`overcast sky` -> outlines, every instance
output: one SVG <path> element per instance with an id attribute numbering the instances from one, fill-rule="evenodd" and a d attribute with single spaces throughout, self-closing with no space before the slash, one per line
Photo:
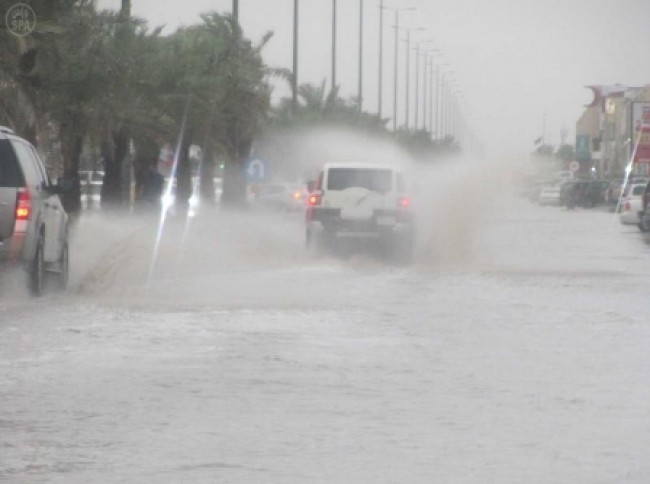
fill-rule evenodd
<path id="1" fill-rule="evenodd" d="M 444 53 L 439 62 L 450 65 L 468 107 L 468 118 L 475 132 L 492 155 L 523 156 L 533 149 L 533 141 L 542 135 L 543 118 L 546 113 L 546 138 L 553 144 L 558 144 L 561 128 L 569 129 L 569 141 L 573 142 L 575 123 L 591 96 L 585 85 L 618 83 L 635 86 L 650 83 L 650 0 L 440 0 L 384 0 L 388 7 L 417 7 L 417 11 L 401 13 L 403 27 L 427 29 L 412 36 L 433 40 L 433 46 Z M 269 29 L 276 34 L 264 53 L 267 65 L 290 67 L 292 59 L 292 22 L 293 0 L 240 0 L 240 21 L 247 36 L 256 41 Z M 323 79 L 329 80 L 331 69 L 331 0 L 300 0 L 300 82 L 320 83 Z M 359 0 L 339 0 L 337 77 L 344 97 L 357 95 Z M 164 3 L 159 0 L 133 0 L 133 13 L 148 20 L 152 26 L 165 24 L 169 33 L 178 26 L 197 22 L 199 13 L 211 10 L 230 12 L 232 0 L 188 0 Z M 379 0 L 365 0 L 364 92 L 366 110 L 376 111 L 378 91 Z M 385 20 L 384 49 L 384 115 L 392 113 L 393 100 L 394 14 L 387 10 Z M 99 7 L 119 8 L 120 0 L 99 0 Z M 400 96 L 400 123 L 403 118 L 404 92 Z M 276 95 L 288 94 L 288 88 L 279 85 Z M 405 59 L 404 44 L 400 42 L 401 62 Z M 399 82 L 405 86 L 403 73 Z"/>

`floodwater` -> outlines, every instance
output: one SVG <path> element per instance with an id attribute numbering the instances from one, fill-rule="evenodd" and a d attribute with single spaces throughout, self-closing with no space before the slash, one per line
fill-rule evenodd
<path id="1" fill-rule="evenodd" d="M 305 253 L 302 215 L 269 213 L 231 214 L 219 211 L 194 218 L 185 246 L 180 243 L 186 222 L 171 216 L 151 283 L 146 283 L 157 220 L 85 218 L 77 229 L 73 246 L 73 271 L 70 291 L 33 300 L 13 286 L 0 295 L 0 481 L 15 483 L 209 482 L 284 483 L 487 483 L 647 483 L 650 479 L 650 316 L 650 248 L 635 227 L 624 227 L 607 211 L 536 207 L 525 200 L 506 197 L 488 214 L 478 210 L 446 211 L 443 223 L 429 228 L 412 267 L 398 267 L 361 252 L 345 259 Z"/>

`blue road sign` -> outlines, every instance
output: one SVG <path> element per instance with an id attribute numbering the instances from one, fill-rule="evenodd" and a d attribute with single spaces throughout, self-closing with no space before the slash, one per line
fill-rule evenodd
<path id="1" fill-rule="evenodd" d="M 246 161 L 243 167 L 244 173 L 247 181 L 252 183 L 256 183 L 264 181 L 268 178 L 269 174 L 268 162 L 265 161 L 258 158 L 251 158 Z"/>

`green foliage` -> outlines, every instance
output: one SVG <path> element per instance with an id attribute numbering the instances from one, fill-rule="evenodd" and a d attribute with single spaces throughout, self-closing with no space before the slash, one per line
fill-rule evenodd
<path id="1" fill-rule="evenodd" d="M 267 120 L 270 107 L 269 76 L 287 76 L 287 71 L 270 69 L 263 64 L 261 50 L 271 37 L 270 32 L 256 45 L 243 38 L 240 27 L 230 17 L 212 13 L 204 14 L 200 23 L 179 30 L 168 36 L 162 36 L 159 29 L 149 32 L 143 22 L 130 16 L 130 2 L 123 2 L 123 12 L 97 11 L 92 0 L 35 0 L 30 3 L 38 18 L 37 29 L 27 37 L 15 37 L 2 26 L 0 33 L 0 122 L 13 127 L 21 134 L 36 142 L 38 132 L 54 127 L 58 135 L 67 176 L 76 175 L 84 143 L 100 147 L 106 173 L 103 194 L 104 205 L 121 203 L 128 194 L 123 182 L 130 146 L 135 147 L 134 164 L 137 172 L 153 161 L 154 153 L 165 143 L 175 144 L 189 102 L 184 152 L 194 142 L 203 146 L 204 151 L 226 159 L 236 169 L 247 158 L 253 141 Z M 241 180 L 233 180 L 234 191 L 225 185 L 224 192 L 227 199 L 244 200 L 244 188 Z M 11 0 L 0 0 L 2 13 L 15 3 Z M 67 206 L 73 210 L 78 208 L 78 194 Z"/>
<path id="2" fill-rule="evenodd" d="M 416 159 L 431 160 L 441 156 L 460 152 L 460 146 L 456 140 L 450 136 L 440 140 L 433 140 L 430 133 L 424 130 L 411 130 L 401 129 L 396 132 L 390 131 L 387 127 L 388 119 L 380 119 L 377 115 L 359 110 L 358 99 L 345 100 L 339 97 L 338 86 L 328 92 L 326 88 L 326 83 L 324 80 L 319 87 L 308 83 L 299 86 L 298 90 L 299 104 L 294 108 L 290 99 L 284 98 L 274 110 L 271 128 L 282 132 L 291 129 L 300 130 L 307 128 L 330 127 L 341 128 L 370 134 L 386 139 L 392 140 L 411 153 Z"/>

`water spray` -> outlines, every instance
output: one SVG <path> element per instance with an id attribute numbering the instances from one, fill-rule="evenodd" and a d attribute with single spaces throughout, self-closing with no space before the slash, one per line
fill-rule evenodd
<path id="1" fill-rule="evenodd" d="M 171 172 L 167 182 L 162 200 L 161 212 L 154 249 L 150 263 L 147 284 L 150 285 L 153 279 L 159 249 L 169 208 L 171 207 L 172 193 L 174 180 L 176 179 L 178 163 L 181 149 L 184 138 L 189 110 L 191 97 L 188 96 L 182 120 L 181 127 L 173 160 Z"/>

